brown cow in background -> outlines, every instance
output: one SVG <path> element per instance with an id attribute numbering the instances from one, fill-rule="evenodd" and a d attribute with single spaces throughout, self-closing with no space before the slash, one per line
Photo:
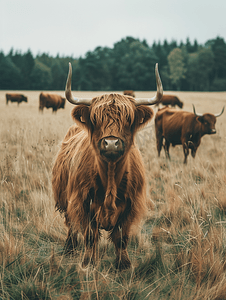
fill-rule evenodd
<path id="1" fill-rule="evenodd" d="M 135 98 L 135 94 L 133 90 L 126 90 L 122 93 L 125 95 L 127 95 Z"/>
<path id="2" fill-rule="evenodd" d="M 162 97 L 162 86 L 156 65 L 157 93 L 153 99 L 135 99 L 119 94 L 107 94 L 91 99 L 81 99 L 73 98 L 71 92 L 71 82 L 72 70 L 70 64 L 66 90 L 66 97 L 69 102 L 76 105 L 72 111 L 72 117 L 77 124 L 70 127 L 63 141 L 52 171 L 52 182 L 53 192 L 57 209 L 65 214 L 65 223 L 68 228 L 68 234 L 65 247 L 67 251 L 73 250 L 78 244 L 77 237 L 78 231 L 83 233 L 85 245 L 85 251 L 83 261 L 83 267 L 87 266 L 89 262 L 95 260 L 96 248 L 100 235 L 100 229 L 107 230 L 109 238 L 114 244 L 116 252 L 116 268 L 122 269 L 130 267 L 131 263 L 127 251 L 127 246 L 132 224 L 137 226 L 147 211 L 146 202 L 145 171 L 141 155 L 134 142 L 136 132 L 146 124 L 154 115 L 153 111 L 148 105 L 156 104 Z"/>
<path id="3" fill-rule="evenodd" d="M 56 94 L 45 93 L 41 92 L 39 98 L 39 111 L 43 113 L 43 111 L 44 107 L 48 109 L 48 108 L 52 108 L 52 113 L 57 112 L 58 109 L 63 108 L 64 110 L 65 104 L 65 98 L 62 97 Z"/>
<path id="4" fill-rule="evenodd" d="M 216 121 L 216 117 L 219 117 L 224 111 L 224 106 L 220 114 L 213 115 L 209 113 L 201 114 L 197 114 L 193 104 L 193 109 L 194 113 L 182 111 L 180 111 L 166 107 L 158 110 L 156 114 L 155 121 L 156 140 L 157 144 L 158 156 L 160 156 L 161 148 L 162 150 L 163 138 L 165 141 L 165 145 L 164 145 L 166 157 L 170 159 L 169 148 L 171 143 L 173 147 L 176 145 L 183 145 L 184 155 L 184 163 L 187 163 L 187 157 L 189 154 L 189 149 L 191 149 L 191 154 L 194 159 L 197 149 L 199 146 L 201 141 L 201 137 L 207 134 L 215 134 L 216 132 L 215 125 Z"/>
<path id="5" fill-rule="evenodd" d="M 22 94 L 14 93 L 7 93 L 6 96 L 6 105 L 7 103 L 7 106 L 9 101 L 13 102 L 17 102 L 18 103 L 18 107 L 20 103 L 24 101 L 24 102 L 28 102 L 28 101 L 27 97 Z"/>
<path id="6" fill-rule="evenodd" d="M 171 95 L 163 95 L 162 99 L 161 99 L 160 103 L 159 103 L 155 106 L 158 106 L 160 104 L 167 106 L 165 105 L 171 105 L 173 107 L 177 106 L 176 105 L 181 108 L 183 108 L 183 102 L 179 100 L 179 98 L 175 96 Z"/>

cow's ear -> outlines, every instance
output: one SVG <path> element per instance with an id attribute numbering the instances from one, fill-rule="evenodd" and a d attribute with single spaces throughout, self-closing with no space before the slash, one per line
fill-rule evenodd
<path id="1" fill-rule="evenodd" d="M 143 127 L 147 122 L 151 120 L 154 115 L 153 109 L 151 107 L 143 105 L 139 105 L 141 106 L 136 107 L 135 116 L 135 126 L 137 129 Z"/>
<path id="2" fill-rule="evenodd" d="M 89 106 L 84 105 L 80 104 L 82 105 L 75 106 L 73 109 L 71 114 L 73 119 L 79 127 L 80 126 L 84 127 L 88 129 L 89 129 L 90 125 L 90 120 L 89 116 L 90 116 Z"/>
<path id="3" fill-rule="evenodd" d="M 204 119 L 203 116 L 199 116 L 198 118 L 197 116 L 197 120 L 202 123 L 204 123 Z"/>

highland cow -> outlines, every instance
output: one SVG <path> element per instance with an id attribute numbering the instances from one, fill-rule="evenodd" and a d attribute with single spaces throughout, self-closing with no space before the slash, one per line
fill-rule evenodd
<path id="1" fill-rule="evenodd" d="M 161 100 L 156 106 L 158 106 L 160 104 L 167 106 L 170 105 L 173 107 L 175 107 L 176 105 L 180 108 L 183 108 L 183 102 L 179 100 L 179 98 L 175 96 L 171 95 L 163 95 L 162 99 Z"/>
<path id="2" fill-rule="evenodd" d="M 166 157 L 170 159 L 169 148 L 171 143 L 173 147 L 176 145 L 183 145 L 184 157 L 184 163 L 187 164 L 187 157 L 189 154 L 189 149 L 191 149 L 191 154 L 193 158 L 195 158 L 196 152 L 201 142 L 201 138 L 206 134 L 215 134 L 216 132 L 215 125 L 216 121 L 216 117 L 219 117 L 224 111 L 224 106 L 221 113 L 213 115 L 209 113 L 201 114 L 197 114 L 193 104 L 193 109 L 194 113 L 182 111 L 180 111 L 166 107 L 158 110 L 155 117 L 155 124 L 156 138 L 158 155 L 159 157 L 162 147 L 164 138 L 165 142 L 164 146 Z"/>
<path id="3" fill-rule="evenodd" d="M 11 101 L 11 103 L 16 102 L 18 103 L 18 107 L 20 103 L 24 101 L 24 102 L 28 102 L 27 97 L 22 94 L 11 93 L 7 93 L 6 96 L 6 103 L 8 106 L 8 102 Z"/>
<path id="4" fill-rule="evenodd" d="M 57 110 L 61 108 L 64 109 L 65 107 L 65 98 L 64 98 L 59 95 L 47 93 L 45 93 L 41 92 L 39 98 L 39 111 L 43 113 L 43 111 L 44 107 L 48 109 L 48 108 L 52 108 L 52 113 L 57 112 Z"/>
<path id="5" fill-rule="evenodd" d="M 71 82 L 72 70 L 70 64 L 66 89 L 66 97 L 69 102 L 76 105 L 72 111 L 72 117 L 76 124 L 70 127 L 62 143 L 61 148 L 56 158 L 52 173 L 52 183 L 54 196 L 57 209 L 65 215 L 65 223 L 68 228 L 68 234 L 65 246 L 67 251 L 73 250 L 78 245 L 77 234 L 81 231 L 84 237 L 85 251 L 82 266 L 87 266 L 91 261 L 95 262 L 96 248 L 100 235 L 100 229 L 108 231 L 109 238 L 114 244 L 116 252 L 116 268 L 122 269 L 129 268 L 131 264 L 127 250 L 128 240 L 131 233 L 131 226 L 139 223 L 147 212 L 146 201 L 145 171 L 141 155 L 134 141 L 136 132 L 150 121 L 154 114 L 152 108 L 148 107 L 160 101 L 163 93 L 161 82 L 156 65 L 157 94 L 151 99 L 137 99 L 119 94 L 107 94 L 91 99 L 78 99 L 71 96 Z"/>

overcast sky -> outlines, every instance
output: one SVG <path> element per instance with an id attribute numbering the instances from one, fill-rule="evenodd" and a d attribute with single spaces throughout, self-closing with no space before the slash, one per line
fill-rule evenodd
<path id="1" fill-rule="evenodd" d="M 116 0 L 112 1 L 104 0 L 6 0 L 0 0 L 0 49 L 7 55 L 11 48 L 25 53 L 29 48 L 35 57 L 39 53 L 47 53 L 54 56 L 58 54 L 62 56 L 72 55 L 76 58 L 80 56 L 84 56 L 87 51 L 92 51 L 98 46 L 112 48 L 114 44 L 127 36 L 131 36 L 141 40 L 145 39 L 150 46 L 155 41 L 159 41 L 163 42 L 165 38 L 169 42 L 173 40 L 186 42 L 187 36 L 193 44 L 195 38 L 199 44 L 203 44 L 209 39 L 213 39 L 218 36 L 222 37 L 226 42 L 226 0 Z"/>

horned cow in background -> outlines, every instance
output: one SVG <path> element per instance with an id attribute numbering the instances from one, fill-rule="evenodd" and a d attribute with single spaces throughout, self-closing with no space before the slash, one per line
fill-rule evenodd
<path id="1" fill-rule="evenodd" d="M 72 111 L 72 117 L 76 124 L 70 127 L 63 141 L 52 171 L 52 182 L 53 192 L 57 209 L 65 215 L 65 223 L 68 228 L 68 234 L 65 247 L 68 252 L 77 246 L 77 234 L 81 231 L 84 237 L 85 249 L 83 261 L 83 267 L 87 266 L 91 261 L 95 261 L 96 248 L 100 235 L 100 229 L 105 229 L 109 234 L 109 238 L 114 244 L 116 252 L 116 268 L 122 269 L 130 267 L 131 263 L 127 251 L 127 247 L 132 225 L 137 225 L 145 215 L 147 211 L 146 202 L 145 171 L 140 152 L 134 143 L 135 135 L 138 129 L 142 128 L 153 116 L 153 110 L 148 106 L 158 103 L 161 99 L 163 91 L 160 77 L 156 66 L 157 94 L 151 99 L 137 99 L 119 94 L 107 94 L 91 99 L 78 99 L 73 97 L 71 93 L 71 81 L 72 71 L 70 64 L 66 88 L 66 97 L 69 102 L 76 105 Z"/>
<path id="2" fill-rule="evenodd" d="M 182 145 L 184 153 L 184 163 L 187 163 L 187 157 L 189 154 L 189 149 L 191 149 L 191 154 L 194 159 L 197 149 L 201 143 L 201 139 L 204 135 L 209 134 L 215 134 L 216 132 L 215 126 L 216 118 L 220 116 L 224 111 L 224 106 L 221 113 L 214 115 L 209 113 L 201 114 L 197 114 L 193 104 L 193 109 L 194 113 L 182 111 L 180 111 L 166 107 L 161 109 L 156 113 L 155 120 L 155 125 L 157 148 L 158 153 L 159 157 L 162 147 L 164 138 L 165 142 L 164 146 L 166 157 L 170 159 L 169 151 L 170 143 L 173 146 L 178 145 Z"/>

